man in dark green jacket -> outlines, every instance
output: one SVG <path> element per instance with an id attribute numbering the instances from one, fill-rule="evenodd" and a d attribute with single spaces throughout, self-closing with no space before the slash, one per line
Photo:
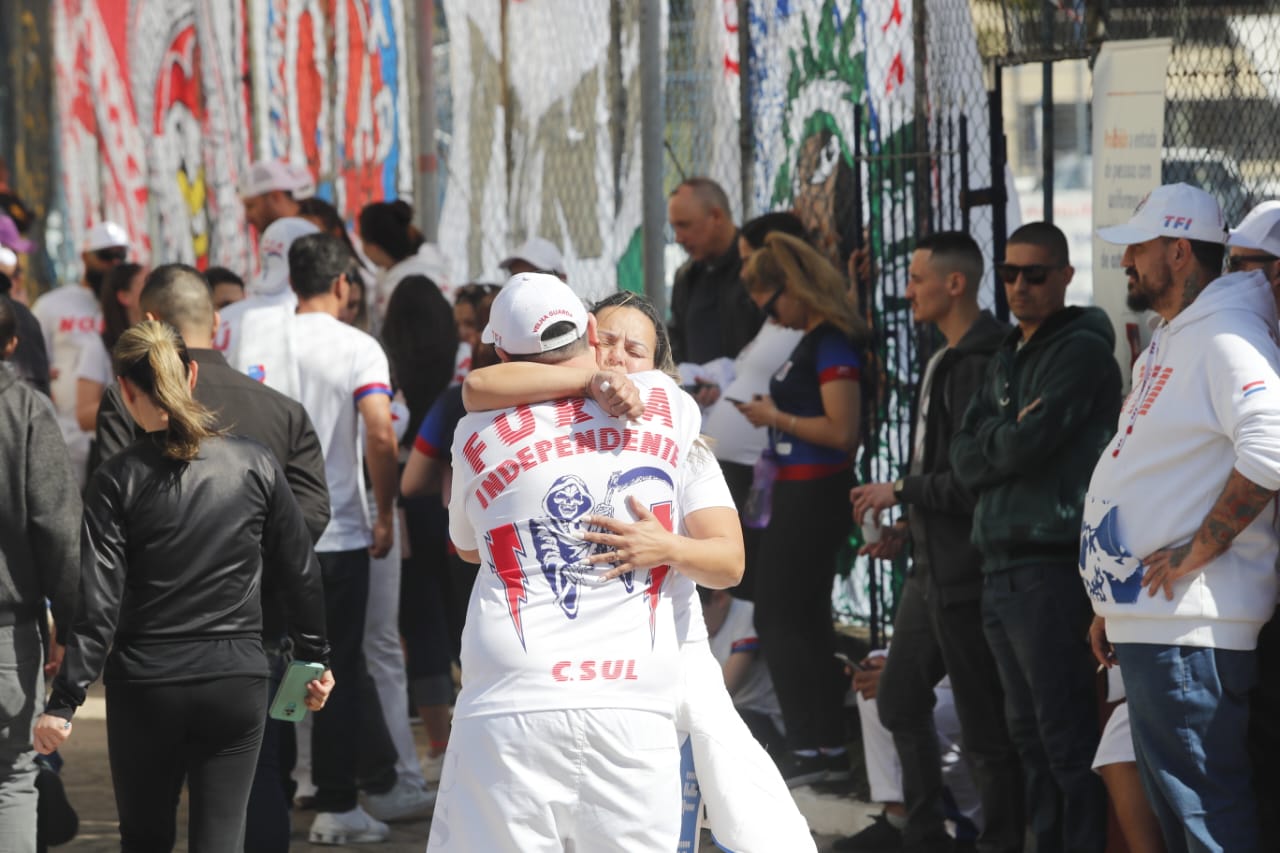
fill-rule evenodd
<path id="1" fill-rule="evenodd" d="M 1092 469 L 1115 428 L 1121 402 L 1121 377 L 1114 356 L 1114 331 L 1101 309 L 1065 307 L 1065 293 L 1072 276 L 1065 236 L 1053 225 L 1037 222 L 1020 227 L 1009 239 L 1005 262 L 996 266 L 1018 326 L 1001 344 L 951 446 L 951 460 L 957 478 L 978 495 L 972 537 L 983 556 L 983 624 L 1005 692 L 1007 723 L 1023 764 L 1028 821 L 1039 851 L 1095 851 L 1105 848 L 1106 806 L 1104 790 L 1091 765 L 1099 737 L 1093 663 L 1086 640 L 1092 609 L 1079 581 L 1077 563 L 1083 502 Z"/>
<path id="2" fill-rule="evenodd" d="M 969 234 L 942 231 L 920 240 L 910 262 L 907 291 L 915 322 L 935 325 L 946 341 L 929 361 L 917 389 L 911 460 L 905 476 L 895 482 L 857 486 L 851 493 L 855 520 L 900 503 L 906 508 L 905 520 L 883 531 L 881 544 L 866 547 L 876 557 L 894 557 L 909 537 L 913 564 L 898 603 L 891 650 L 876 693 L 880 720 L 892 733 L 901 763 L 905 818 L 900 837 L 902 850 L 942 850 L 951 844 L 944 826 L 944 792 L 934 714 L 935 684 L 949 675 L 965 752 L 982 804 L 982 833 L 977 843 L 982 851 L 1020 851 L 1024 840 L 1019 762 L 1004 719 L 1002 689 L 981 622 L 982 556 L 969 541 L 975 500 L 973 492 L 956 479 L 948 456 L 953 435 L 983 380 L 988 362 L 1010 330 L 977 305 L 984 257 Z M 889 840 L 896 834 L 885 826 L 891 816 L 855 836 L 836 842 L 836 850 L 866 850 L 875 839 Z"/>

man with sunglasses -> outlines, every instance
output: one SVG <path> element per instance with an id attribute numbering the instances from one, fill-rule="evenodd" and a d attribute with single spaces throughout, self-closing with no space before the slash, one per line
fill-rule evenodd
<path id="1" fill-rule="evenodd" d="M 1111 321 L 1101 309 L 1065 306 L 1065 294 L 1073 275 L 1065 235 L 1050 223 L 1032 222 L 1014 231 L 996 271 L 1018 324 L 1000 344 L 952 442 L 951 461 L 957 481 L 977 494 L 971 539 L 982 555 L 982 620 L 1005 696 L 1006 723 L 1023 765 L 1027 824 L 1039 850 L 1090 851 L 1105 848 L 1107 802 L 1100 778 L 1090 769 L 1099 736 L 1093 663 L 1084 639 L 1091 617 L 1090 604 L 1079 583 L 1077 571 L 1081 515 L 1089 474 L 1113 431 L 1121 400 L 1121 377 L 1114 355 L 1115 337 Z"/>
<path id="2" fill-rule="evenodd" d="M 57 287 L 37 300 L 32 310 L 41 326 L 50 363 L 52 397 L 76 475 L 82 488 L 87 476 L 87 464 L 93 433 L 82 430 L 76 416 L 77 369 L 83 347 L 88 339 L 101 334 L 103 321 L 98 293 L 108 272 L 129 257 L 130 239 L 124 228 L 114 222 L 103 221 L 90 228 L 83 242 L 81 255 L 83 274 L 80 282 Z"/>
<path id="3" fill-rule="evenodd" d="M 1227 240 L 1228 254 L 1227 263 L 1230 272 L 1251 271 L 1257 270 L 1263 273 L 1272 286 L 1280 306 L 1280 201 L 1264 201 L 1252 209 L 1230 234 Z"/>
<path id="4" fill-rule="evenodd" d="M 1273 506 L 1280 486 L 1280 353 L 1276 348 L 1277 316 L 1272 286 L 1260 270 L 1221 274 L 1226 232 L 1217 200 L 1203 190 L 1176 183 L 1153 190 L 1126 224 L 1098 230 L 1101 240 L 1126 246 L 1123 257 L 1132 295 L 1160 316 L 1149 346 L 1134 364 L 1133 388 L 1120 415 L 1118 432 L 1100 458 L 1090 482 L 1080 546 L 1080 571 L 1097 615 L 1089 632 L 1097 659 L 1106 666 L 1121 665 L 1137 762 L 1143 785 L 1170 850 L 1275 850 L 1275 837 L 1259 839 L 1258 807 L 1264 784 L 1251 785 L 1250 693 L 1258 684 L 1258 636 L 1274 612 L 1277 598 L 1276 558 L 1280 551 Z M 1263 813 L 1274 812 L 1274 780 L 1267 777 Z"/>
<path id="5" fill-rule="evenodd" d="M 1280 796 L 1280 615 L 1273 615 L 1259 634 L 1257 648 L 1258 669 L 1261 676 L 1250 697 L 1249 748 L 1254 774 L 1253 785 L 1258 802 L 1264 849 L 1280 849 L 1280 816 L 1272 806 Z M 1227 237 L 1229 272 L 1260 271 L 1265 275 L 1280 308 L 1280 201 L 1271 200 L 1257 205 Z"/>

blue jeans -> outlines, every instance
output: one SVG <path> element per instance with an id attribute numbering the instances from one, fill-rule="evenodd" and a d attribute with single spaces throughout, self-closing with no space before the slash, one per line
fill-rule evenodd
<path id="1" fill-rule="evenodd" d="M 1228 851 L 1232 853 L 1250 853 L 1259 849 L 1256 802 L 1252 788 L 1247 740 L 1249 693 L 1257 681 L 1255 652 L 1149 644 L 1125 643 L 1115 645 L 1128 699 L 1136 758 L 1146 794 L 1158 818 L 1169 853 L 1184 851 Z"/>
<path id="2" fill-rule="evenodd" d="M 1097 853 L 1105 848 L 1107 811 L 1104 785 L 1090 767 L 1100 738 L 1094 664 L 1086 638 L 1093 612 L 1074 563 L 1048 563 L 1020 567 L 985 575 L 982 604 L 983 629 L 993 655 L 1005 696 L 1005 717 L 1022 763 L 1027 824 L 1035 853 Z"/>

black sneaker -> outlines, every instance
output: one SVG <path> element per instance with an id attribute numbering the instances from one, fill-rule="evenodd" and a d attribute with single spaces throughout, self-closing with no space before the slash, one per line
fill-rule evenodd
<path id="1" fill-rule="evenodd" d="M 825 764 L 827 774 L 823 782 L 847 782 L 851 777 L 848 751 L 843 751 L 837 754 L 823 754 L 819 756 Z"/>
<path id="2" fill-rule="evenodd" d="M 836 851 L 892 851 L 902 850 L 903 842 L 902 831 L 893 826 L 882 812 L 874 818 L 873 823 L 857 833 L 837 840 L 832 845 L 832 849 Z"/>
<path id="3" fill-rule="evenodd" d="M 828 757 L 819 754 L 813 755 L 801 755 L 794 752 L 786 752 L 778 761 L 779 770 L 789 789 L 824 781 L 828 778 Z"/>

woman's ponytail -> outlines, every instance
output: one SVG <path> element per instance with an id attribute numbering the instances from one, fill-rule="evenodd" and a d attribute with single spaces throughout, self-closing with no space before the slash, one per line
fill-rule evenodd
<path id="1" fill-rule="evenodd" d="M 113 364 L 116 375 L 126 378 L 151 398 L 154 403 L 169 416 L 164 455 L 174 460 L 189 461 L 195 458 L 203 440 L 219 434 L 213 427 L 214 415 L 192 398 L 189 387 L 190 357 L 184 342 L 173 327 L 157 321 L 144 321 L 124 331 L 113 350 Z"/>

